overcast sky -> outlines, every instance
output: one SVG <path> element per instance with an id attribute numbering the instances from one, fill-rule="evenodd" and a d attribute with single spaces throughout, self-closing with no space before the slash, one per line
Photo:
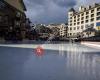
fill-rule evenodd
<path id="1" fill-rule="evenodd" d="M 99 2 L 100 4 L 100 0 L 24 0 L 25 5 L 26 5 L 27 10 L 26 14 L 28 18 L 29 17 L 33 23 L 41 23 L 45 24 L 56 23 L 63 23 L 67 22 L 67 13 L 69 9 L 69 8 L 74 7 L 77 9 L 77 7 L 79 7 L 81 5 L 87 5 L 92 4 L 96 2 L 98 3 Z"/>

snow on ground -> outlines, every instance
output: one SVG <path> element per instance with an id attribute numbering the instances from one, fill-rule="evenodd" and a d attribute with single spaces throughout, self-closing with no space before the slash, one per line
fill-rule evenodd
<path id="1" fill-rule="evenodd" d="M 76 52 L 100 52 L 100 50 L 98 49 L 92 48 L 82 45 L 78 43 L 74 44 L 70 43 L 62 43 L 58 44 L 0 44 L 1 47 L 10 47 L 21 48 L 25 48 L 34 49 L 38 47 L 39 46 L 40 46 L 45 50 L 58 50 L 63 51 Z"/>

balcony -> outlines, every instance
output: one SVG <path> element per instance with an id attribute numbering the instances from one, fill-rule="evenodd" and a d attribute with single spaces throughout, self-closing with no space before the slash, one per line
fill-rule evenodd
<path id="1" fill-rule="evenodd" d="M 90 21 L 88 20 L 84 21 L 87 23 Z"/>
<path id="2" fill-rule="evenodd" d="M 85 23 L 83 22 L 85 21 L 81 21 L 81 24 Z"/>
<path id="3" fill-rule="evenodd" d="M 94 18 L 92 18 L 91 21 L 92 23 L 94 20 Z"/>
<path id="4" fill-rule="evenodd" d="M 100 12 L 100 7 L 98 7 L 97 10 L 97 12 Z"/>
<path id="5" fill-rule="evenodd" d="M 94 10 L 91 10 L 91 13 L 94 13 Z"/>
<path id="6" fill-rule="evenodd" d="M 97 20 L 100 20 L 100 17 L 97 17 Z"/>
<path id="7" fill-rule="evenodd" d="M 100 16 L 100 12 L 97 12 L 97 16 Z"/>

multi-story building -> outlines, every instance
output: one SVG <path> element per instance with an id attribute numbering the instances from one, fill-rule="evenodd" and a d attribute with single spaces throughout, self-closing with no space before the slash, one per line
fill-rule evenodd
<path id="1" fill-rule="evenodd" d="M 26 8 L 24 4 L 23 0 L 0 0 L 0 37 L 6 38 L 7 39 L 12 38 L 16 39 L 14 38 L 19 39 L 21 39 L 25 37 L 25 30 L 26 20 L 26 16 L 24 11 L 26 11 Z"/>
<path id="2" fill-rule="evenodd" d="M 60 24 L 48 24 L 50 25 L 46 26 L 52 30 L 52 34 L 56 37 L 59 37 L 59 27 L 58 29 L 59 25 Z"/>
<path id="3" fill-rule="evenodd" d="M 67 27 L 68 29 L 67 25 L 63 24 L 62 23 L 59 27 L 59 34 L 62 38 L 65 37 L 66 39 L 67 35 Z"/>
<path id="4" fill-rule="evenodd" d="M 55 34 L 57 34 L 57 36 L 62 37 L 60 38 L 67 37 L 67 30 L 68 26 L 63 23 L 61 24 L 51 24 L 47 26 L 51 29 L 52 29 Z"/>
<path id="5" fill-rule="evenodd" d="M 86 29 L 91 28 L 92 28 L 96 30 L 100 30 L 100 4 L 98 4 L 94 3 L 96 4 L 86 7 L 81 6 L 79 9 L 79 11 L 77 11 L 72 8 L 69 10 L 68 15 L 68 35 L 67 33 L 68 36 L 74 38 L 72 37 L 76 38 L 77 36 L 82 34 L 82 36 L 86 36 L 85 35 L 81 33 L 84 32 Z M 95 34 L 96 33 L 92 34 L 94 33 L 90 33 L 91 36 L 94 36 Z"/>

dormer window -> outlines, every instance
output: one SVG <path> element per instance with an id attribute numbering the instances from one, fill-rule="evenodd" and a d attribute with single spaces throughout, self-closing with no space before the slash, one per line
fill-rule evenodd
<path id="1" fill-rule="evenodd" d="M 88 9 L 91 9 L 91 6 L 88 6 Z"/>
<path id="2" fill-rule="evenodd" d="M 75 12 L 74 8 L 72 8 L 68 11 L 71 12 Z"/>

